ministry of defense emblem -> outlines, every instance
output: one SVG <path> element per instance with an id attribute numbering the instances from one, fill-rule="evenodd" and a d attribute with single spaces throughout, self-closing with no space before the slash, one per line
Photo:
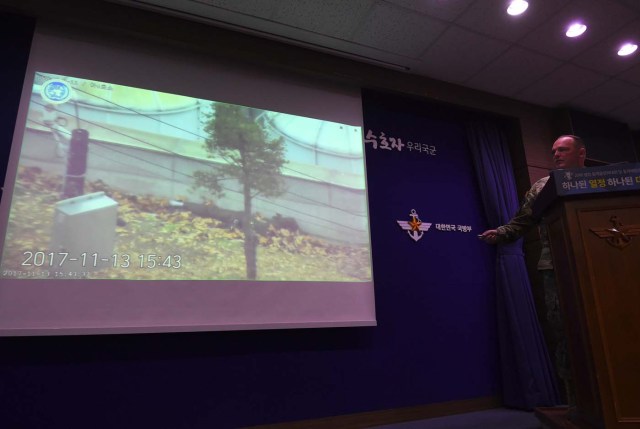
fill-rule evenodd
<path id="1" fill-rule="evenodd" d="M 608 244 L 616 248 L 622 249 L 630 245 L 634 236 L 640 235 L 640 225 L 624 225 L 617 216 L 613 215 L 609 220 L 613 226 L 612 228 L 590 228 L 590 231 L 597 235 L 600 238 L 605 239 Z"/>
<path id="2" fill-rule="evenodd" d="M 397 220 L 398 225 L 404 230 L 407 231 L 408 235 L 416 242 L 421 239 L 424 234 L 424 232 L 428 231 L 432 224 L 430 223 L 424 223 L 420 220 L 418 215 L 415 209 L 411 209 L 409 216 L 412 218 L 409 221 Z"/>

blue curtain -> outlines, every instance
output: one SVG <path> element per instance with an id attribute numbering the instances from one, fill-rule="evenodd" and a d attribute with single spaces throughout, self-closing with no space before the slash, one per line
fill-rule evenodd
<path id="1" fill-rule="evenodd" d="M 552 406 L 560 404 L 557 383 L 536 313 L 522 250 L 522 239 L 517 242 L 498 246 L 496 266 L 496 300 L 502 393 L 502 399 L 505 406 L 529 410 L 541 406 Z M 481 191 L 481 195 L 488 222 L 493 228 L 507 223 L 519 208 L 517 193 L 505 135 L 497 123 L 470 120 L 467 124 L 467 135 Z"/>

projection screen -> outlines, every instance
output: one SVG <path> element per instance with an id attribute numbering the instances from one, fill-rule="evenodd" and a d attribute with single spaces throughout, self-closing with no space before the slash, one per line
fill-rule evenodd
<path id="1" fill-rule="evenodd" d="M 0 235 L 4 238 L 0 263 L 0 335 L 51 335 L 359 326 L 376 325 L 363 145 L 360 90 L 275 70 L 185 52 L 148 42 L 89 34 L 65 33 L 40 28 L 35 35 L 16 124 L 0 213 Z"/>

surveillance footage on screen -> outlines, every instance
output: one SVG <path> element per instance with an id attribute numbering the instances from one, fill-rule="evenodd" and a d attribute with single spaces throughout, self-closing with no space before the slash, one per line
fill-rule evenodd
<path id="1" fill-rule="evenodd" d="M 21 279 L 231 280 L 371 282 L 371 268 L 362 131 L 360 127 L 283 113 L 102 82 L 38 72 L 35 76 L 13 190 L 4 194 L 11 199 L 1 262 L 2 278 Z"/>

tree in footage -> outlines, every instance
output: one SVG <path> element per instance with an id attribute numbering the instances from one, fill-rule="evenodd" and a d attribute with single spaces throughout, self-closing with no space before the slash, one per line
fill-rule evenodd
<path id="1" fill-rule="evenodd" d="M 258 115 L 263 111 L 247 107 L 220 103 L 214 103 L 212 107 L 212 111 L 207 117 L 204 129 L 208 136 L 205 143 L 208 153 L 213 157 L 223 158 L 224 162 L 210 171 L 198 171 L 194 173 L 195 185 L 209 190 L 215 195 L 220 196 L 225 192 L 221 184 L 225 180 L 232 178 L 237 179 L 243 188 L 244 210 L 242 225 L 247 275 L 248 279 L 257 279 L 257 263 L 256 250 L 258 241 L 252 220 L 252 199 L 258 195 L 273 197 L 281 195 L 284 191 L 284 185 L 281 175 L 281 168 L 286 161 L 284 157 L 284 142 L 282 138 L 269 140 L 267 134 L 257 121 Z"/>

